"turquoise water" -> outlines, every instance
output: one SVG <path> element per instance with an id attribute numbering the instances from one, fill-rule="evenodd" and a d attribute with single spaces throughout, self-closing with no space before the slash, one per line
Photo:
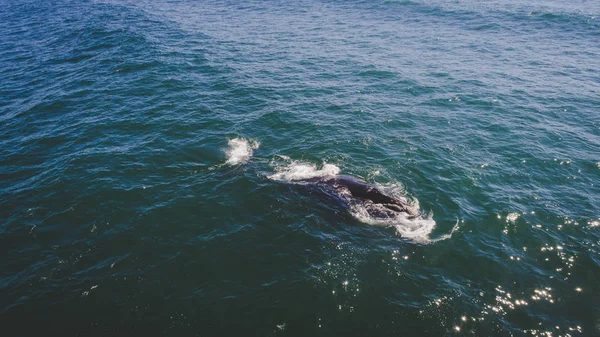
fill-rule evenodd
<path id="1" fill-rule="evenodd" d="M 593 1 L 376 1 L 159 1 L 3 1 L 0 7 L 0 277 L 0 320 L 3 336 L 63 335 L 68 336 L 246 336 L 600 336 L 600 3 Z M 379 221 L 314 185 L 303 183 L 297 179 L 340 173 L 361 179 L 396 197 L 404 198 L 422 215 Z"/>

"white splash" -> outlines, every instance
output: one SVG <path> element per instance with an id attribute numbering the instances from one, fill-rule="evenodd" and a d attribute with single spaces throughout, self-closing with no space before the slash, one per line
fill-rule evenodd
<path id="1" fill-rule="evenodd" d="M 392 217 L 388 218 L 375 218 L 368 213 L 368 208 L 382 207 L 385 211 L 385 207 L 377 204 L 370 204 L 356 203 L 350 206 L 350 214 L 358 220 L 364 223 L 371 225 L 395 228 L 397 234 L 402 237 L 407 238 L 414 242 L 427 244 L 439 241 L 450 237 L 451 234 L 435 239 L 430 239 L 429 236 L 435 227 L 436 223 L 431 214 L 425 216 L 421 215 L 412 218 L 409 214 L 399 213 Z M 405 197 L 393 194 L 397 198 L 402 199 L 407 202 L 408 207 L 412 213 L 419 213 L 420 206 L 417 199 L 409 200 Z"/>
<path id="2" fill-rule="evenodd" d="M 225 151 L 227 158 L 226 164 L 232 165 L 243 164 L 249 161 L 252 156 L 254 150 L 258 149 L 261 144 L 257 141 L 253 140 L 249 140 L 240 138 L 229 139 L 228 143 L 229 147 Z"/>
<path id="3" fill-rule="evenodd" d="M 512 223 L 514 224 L 520 216 L 520 214 L 518 213 L 516 213 L 512 212 L 514 213 L 509 213 L 506 217 L 506 222 Z"/>
<path id="4" fill-rule="evenodd" d="M 341 170 L 336 166 L 332 164 L 323 164 L 322 168 L 318 169 L 316 165 L 292 161 L 289 165 L 276 168 L 277 172 L 267 177 L 272 180 L 289 181 L 297 181 L 320 177 L 335 176 L 339 174 Z"/>

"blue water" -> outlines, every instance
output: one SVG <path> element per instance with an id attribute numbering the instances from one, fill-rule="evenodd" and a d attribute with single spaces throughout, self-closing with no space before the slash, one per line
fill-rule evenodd
<path id="1" fill-rule="evenodd" d="M 473 0 L 365 1 L 7 1 L 0 5 L 0 248 L 0 329 L 2 336 L 193 336 L 600 336 L 600 29 L 600 1 L 477 1 Z M 318 186 L 301 183 L 302 178 L 336 174 L 351 175 L 407 202 L 421 214 L 417 218 L 401 217 L 380 221 Z"/>

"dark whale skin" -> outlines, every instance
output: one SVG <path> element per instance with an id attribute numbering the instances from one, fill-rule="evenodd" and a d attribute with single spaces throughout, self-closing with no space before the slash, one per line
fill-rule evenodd
<path id="1" fill-rule="evenodd" d="M 385 194 L 374 185 L 350 176 L 344 175 L 339 175 L 337 176 L 329 176 L 306 179 L 304 181 L 316 183 L 318 185 L 323 185 L 330 186 L 336 190 L 343 189 L 349 191 L 352 197 L 370 201 L 374 204 L 380 204 L 390 210 L 396 212 L 404 212 L 414 217 L 419 215 L 415 211 L 410 208 L 406 202 L 397 198 Z"/>

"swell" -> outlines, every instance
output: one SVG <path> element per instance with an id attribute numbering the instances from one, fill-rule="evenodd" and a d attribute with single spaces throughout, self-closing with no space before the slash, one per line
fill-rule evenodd
<path id="1" fill-rule="evenodd" d="M 461 27 L 466 30 L 485 31 L 492 33 L 523 31 L 530 33 L 545 31 L 556 37 L 567 39 L 574 33 L 581 34 L 583 33 L 589 37 L 597 37 L 599 33 L 600 23 L 598 19 L 600 12 L 594 12 L 594 7 L 588 11 L 575 12 L 559 6 L 554 7 L 539 5 L 507 4 L 492 4 L 463 2 L 459 4 L 435 1 L 381 1 L 376 3 L 368 2 L 362 2 L 362 6 L 367 6 L 370 10 L 375 9 L 380 10 L 383 17 L 390 20 L 399 17 L 411 23 L 413 17 L 422 20 L 426 19 L 432 23 L 441 24 L 456 27 Z"/>
<path id="2" fill-rule="evenodd" d="M 51 30 L 45 30 L 45 26 L 31 24 L 27 27 L 29 36 L 24 40 L 33 44 L 21 51 L 27 54 L 34 43 L 41 44 L 40 53 L 35 55 L 36 62 L 28 62 L 26 58 L 10 56 L 1 68 L 7 79 L 0 84 L 0 91 L 8 93 L 1 100 L 2 106 L 1 143 L 4 154 L 0 162 L 3 168 L 2 194 L 18 197 L 19 191 L 34 190 L 49 183 L 50 177 L 64 176 L 73 163 L 87 156 L 90 149 L 101 147 L 116 147 L 120 139 L 132 144 L 123 147 L 127 153 L 147 156 L 148 149 L 143 147 L 156 142 L 158 134 L 150 135 L 144 131 L 157 130 L 156 125 L 162 125 L 167 135 L 183 121 L 189 119 L 193 112 L 175 118 L 155 113 L 154 105 L 160 101 L 180 101 L 196 86 L 197 79 L 179 75 L 181 70 L 206 72 L 208 77 L 223 71 L 210 65 L 203 55 L 207 52 L 198 45 L 207 37 L 185 38 L 186 42 L 177 42 L 166 51 L 165 47 L 154 43 L 158 35 L 170 30 L 174 36 L 182 33 L 163 23 L 145 18 L 142 13 L 131 8 L 111 5 L 79 4 L 77 9 L 83 16 L 71 16 L 71 12 L 45 8 L 39 3 L 34 11 L 57 23 Z M 0 41 L 9 49 L 13 41 L 10 36 Z M 122 109 L 127 103 L 135 109 Z M 193 53 L 185 50 L 194 46 Z M 136 23 L 127 26 L 126 21 Z"/>
<path id="3" fill-rule="evenodd" d="M 189 326 L 220 334 L 229 327 L 247 327 L 269 334 L 284 332 L 319 335 L 321 319 L 329 334 L 368 335 L 406 331 L 407 326 L 436 335 L 457 334 L 455 328 L 491 335 L 505 335 L 507 330 L 542 329 L 560 333 L 580 325 L 586 335 L 595 331 L 594 298 L 598 286 L 588 279 L 598 267 L 597 194 L 593 188 L 599 178 L 597 123 L 593 87 L 582 82 L 551 82 L 549 76 L 491 76 L 486 72 L 470 71 L 477 81 L 462 81 L 461 72 L 469 69 L 442 62 L 432 69 L 414 60 L 412 73 L 377 64 L 377 55 L 394 49 L 362 49 L 367 55 L 359 62 L 345 54 L 343 38 L 327 46 L 338 52 L 273 52 L 269 43 L 261 44 L 253 29 L 235 37 L 254 42 L 219 41 L 165 19 L 162 24 L 135 6 L 94 7 L 87 18 L 98 20 L 91 29 L 77 29 L 77 14 L 64 19 L 76 29 L 43 31 L 41 18 L 29 32 L 17 15 L 8 36 L 34 40 L 44 46 L 54 40 L 62 47 L 40 56 L 45 68 L 20 84 L 16 75 L 1 83 L 0 160 L 0 246 L 7 248 L 0 279 L 2 320 L 27 332 L 43 325 L 50 331 L 61 329 L 77 334 L 104 331 L 131 332 L 125 325 L 133 322 L 150 334 L 162 330 L 185 335 Z M 429 245 L 410 244 L 394 235 L 394 231 L 356 223 L 344 208 L 316 202 L 311 190 L 271 182 L 253 171 L 274 172 L 267 159 L 282 152 L 307 163 L 334 162 L 350 174 L 384 184 L 401 182 L 420 199 L 421 208 L 435 214 L 434 238 L 453 231 L 452 239 Z M 240 151 L 252 163 L 248 167 L 224 167 L 226 140 L 242 134 L 263 142 L 255 157 Z M 8 62 L 0 64 L 5 73 L 18 75 L 21 67 L 34 70 L 35 49 L 20 49 L 0 35 Z M 485 58 L 491 50 L 477 49 L 498 73 L 519 69 L 508 62 Z M 348 41 L 367 37 L 338 23 L 335 31 Z M 468 31 L 484 36 L 499 29 L 493 24 Z M 268 64 L 260 63 L 260 49 L 271 55 Z M 261 7 L 257 20 L 276 10 Z M 395 54 L 390 63 L 405 61 L 406 54 Z M 386 18 L 386 14 L 365 12 L 365 17 Z M 328 64 L 322 55 L 345 58 Z M 50 14 L 68 17 L 66 7 Z M 328 22 L 316 16 L 309 24 Z M 259 38 L 280 37 L 274 31 Z M 530 65 L 542 69 L 544 62 Z"/>
<path id="4" fill-rule="evenodd" d="M 183 188 L 162 183 L 157 179 L 161 174 L 176 175 L 194 166 L 193 161 L 182 169 L 169 169 L 172 154 L 191 158 L 178 148 L 180 144 L 194 140 L 176 138 L 181 132 L 178 126 L 183 123 L 199 129 L 204 120 L 189 124 L 190 120 L 206 111 L 197 107 L 185 109 L 176 116 L 157 111 L 155 107 L 186 100 L 198 79 L 179 75 L 180 69 L 203 70 L 212 75 L 223 70 L 208 64 L 201 46 L 202 39 L 191 38 L 167 51 L 155 43 L 154 32 L 173 28 L 144 18 L 140 13 L 124 7 L 106 7 L 84 4 L 82 8 L 46 8 L 38 2 L 31 10 L 49 20 L 43 25 L 27 18 L 28 25 L 16 24 L 0 40 L 3 49 L 0 73 L 6 78 L 0 84 L 1 99 L 0 126 L 0 196 L 2 245 L 11 251 L 5 261 L 16 261 L 3 265 L 9 276 L 0 280 L 0 287 L 10 290 L 2 301 L 2 311 L 18 312 L 20 304 L 28 303 L 30 308 L 46 298 L 87 285 L 90 276 L 100 282 L 98 272 L 127 255 L 127 251 L 119 248 L 107 255 L 96 256 L 97 243 L 120 242 L 126 247 L 135 239 L 129 235 L 131 226 L 144 213 L 143 209 L 157 207 L 162 201 L 147 198 L 141 191 L 162 185 L 164 191 Z M 13 48 L 19 38 L 30 44 Z M 28 290 L 33 283 L 39 289 L 33 293 Z M 193 54 L 184 50 L 192 45 Z M 0 20 L 8 26 L 11 21 Z M 124 19 L 135 24 L 126 25 Z"/>

